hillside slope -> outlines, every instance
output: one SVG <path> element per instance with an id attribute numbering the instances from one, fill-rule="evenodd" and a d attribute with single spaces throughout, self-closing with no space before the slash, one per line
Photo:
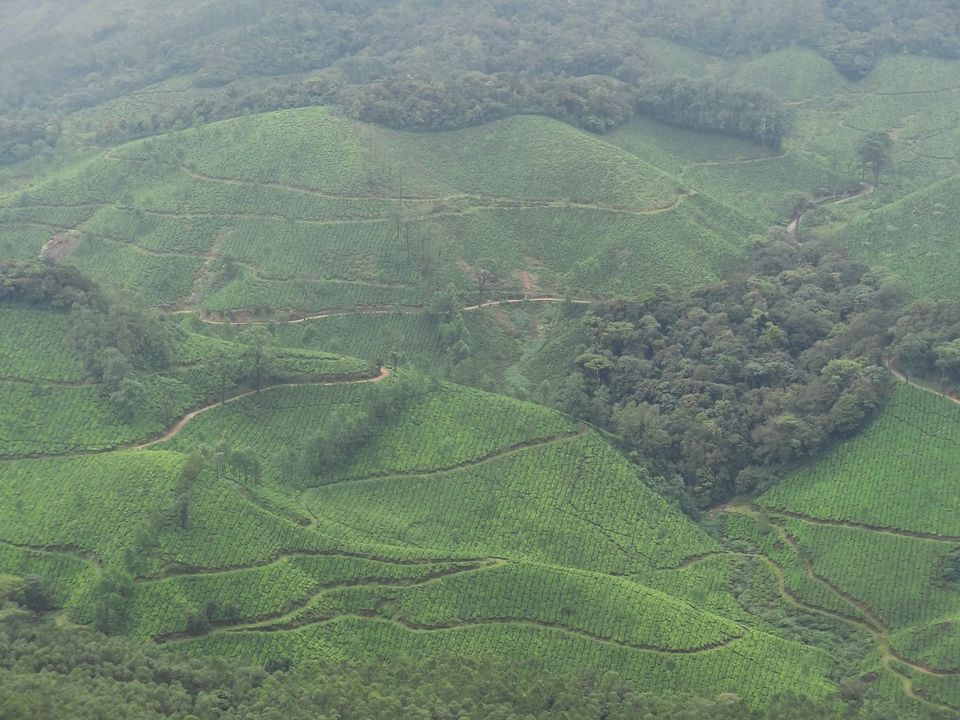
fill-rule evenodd
<path id="1" fill-rule="evenodd" d="M 956 461 L 960 408 L 953 402 L 926 391 L 901 385 L 890 405 L 866 433 L 841 445 L 823 460 L 805 468 L 759 499 L 760 513 L 737 507 L 728 508 L 728 534 L 749 540 L 786 569 L 786 586 L 800 604 L 868 634 L 876 650 L 860 669 L 877 686 L 870 691 L 890 697 L 902 692 L 948 714 L 960 713 L 960 698 L 957 694 L 957 619 L 960 608 L 960 588 L 950 571 L 960 553 L 960 526 L 957 522 Z"/>
<path id="2" fill-rule="evenodd" d="M 464 293 L 475 293 L 480 274 L 492 275 L 487 292 L 523 294 L 535 283 L 542 291 L 641 292 L 664 280 L 687 286 L 713 277 L 739 257 L 747 235 L 760 227 L 731 209 L 680 187 L 676 178 L 601 139 L 545 118 L 519 117 L 453 133 L 418 135 L 392 132 L 343 120 L 324 109 L 305 109 L 245 118 L 127 145 L 61 173 L 10 199 L 0 213 L 0 239 L 8 255 L 35 257 L 54 234 L 69 234 L 67 261 L 108 286 L 136 288 L 153 303 L 216 312 L 255 308 L 313 310 L 371 305 L 424 304 L 436 289 L 452 285 Z"/>
<path id="3" fill-rule="evenodd" d="M 730 592 L 738 559 L 644 485 L 632 467 L 598 435 L 547 409 L 451 385 L 422 388 L 350 462 L 315 475 L 291 467 L 284 457 L 299 454 L 330 428 L 330 421 L 386 388 L 409 381 L 400 376 L 375 384 L 345 382 L 272 388 L 231 401 L 180 424 L 167 442 L 145 449 L 3 461 L 0 471 L 0 571 L 43 576 L 70 619 L 195 653 L 225 655 L 254 663 L 457 653 L 533 662 L 548 670 L 574 671 L 586 661 L 595 669 L 613 669 L 654 689 L 682 689 L 708 694 L 735 691 L 756 705 L 787 687 L 819 697 L 830 693 L 835 670 L 825 652 L 797 642 L 740 607 Z M 261 462 L 264 474 L 250 475 L 230 458 L 239 449 Z M 698 594 L 703 563 L 709 563 L 714 588 L 706 601 Z M 124 611 L 109 610 L 110 591 L 130 598 Z M 207 458 L 196 476 L 184 470 L 190 456 Z"/>

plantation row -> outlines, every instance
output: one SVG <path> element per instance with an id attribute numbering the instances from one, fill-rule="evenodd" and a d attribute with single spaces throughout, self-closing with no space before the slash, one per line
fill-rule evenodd
<path id="1" fill-rule="evenodd" d="M 944 704 L 953 710 L 953 714 L 960 714 L 960 676 L 933 676 L 908 668 L 900 666 L 905 674 L 911 679 L 914 691 L 922 696 L 936 703 Z"/>
<path id="2" fill-rule="evenodd" d="M 101 451 L 129 444 L 162 432 L 187 404 L 182 396 L 187 391 L 181 385 L 174 394 L 163 399 L 155 398 L 158 404 L 170 403 L 170 413 L 163 407 L 147 406 L 133 424 L 124 421 L 108 403 L 99 388 L 93 385 L 70 387 L 32 385 L 18 382 L 0 382 L 0 457 L 20 457 L 36 455 L 51 455 Z"/>
<path id="3" fill-rule="evenodd" d="M 270 658 L 287 658 L 295 662 L 323 658 L 338 661 L 361 658 L 446 655 L 491 656 L 532 664 L 548 672 L 570 672 L 588 665 L 600 672 L 613 671 L 642 684 L 652 692 L 664 690 L 717 694 L 736 687 L 739 695 L 758 705 L 789 688 L 819 697 L 831 692 L 834 687 L 822 678 L 830 661 L 825 652 L 753 632 L 725 647 L 701 653 L 665 655 L 594 641 L 557 628 L 544 628 L 522 623 L 492 623 L 442 630 L 414 631 L 387 620 L 344 617 L 292 631 L 272 632 L 214 633 L 203 638 L 172 644 L 176 650 L 193 654 L 212 654 L 259 664 Z"/>
<path id="4" fill-rule="evenodd" d="M 320 522 L 315 528 L 305 528 L 283 515 L 254 504 L 245 498 L 236 484 L 228 480 L 203 481 L 194 490 L 186 529 L 170 523 L 155 537 L 152 556 L 144 575 L 153 576 L 166 571 L 178 573 L 188 570 L 213 570 L 225 568 L 242 568 L 271 562 L 286 554 L 335 551 L 356 553 L 398 562 L 410 560 L 422 561 L 477 558 L 451 549 L 438 550 L 423 548 L 406 547 L 394 542 L 383 542 L 370 533 L 353 531 L 338 521 Z"/>
<path id="5" fill-rule="evenodd" d="M 8 353 L 8 371 L 16 375 L 17 381 L 0 382 L 0 458 L 95 452 L 131 445 L 162 433 L 189 410 L 233 390 L 235 382 L 250 374 L 249 347 L 190 334 L 178 348 L 178 365 L 169 376 L 151 375 L 141 377 L 144 393 L 133 420 L 122 418 L 100 386 L 84 383 L 85 369 L 67 341 L 70 316 L 13 309 L 0 314 L 0 324 L 21 337 L 32 338 L 32 344 Z M 365 361 L 333 354 L 281 347 L 263 362 L 262 374 L 267 377 L 315 379 L 372 376 L 376 371 Z M 55 377 L 55 383 L 68 382 L 76 385 L 44 384 Z M 226 376 L 220 365 L 227 361 Z"/>
<path id="6" fill-rule="evenodd" d="M 70 553 L 27 549 L 7 544 L 0 540 L 0 574 L 10 574 L 22 577 L 33 575 L 43 577 L 45 586 L 50 592 L 53 604 L 57 607 L 75 607 L 88 595 L 90 583 L 95 579 L 97 572 L 91 561 Z"/>
<path id="7" fill-rule="evenodd" d="M 341 523 L 382 538 L 433 548 L 449 548 L 476 556 L 508 557 L 614 573 L 630 573 L 653 567 L 674 567 L 690 556 L 717 549 L 717 544 L 687 521 L 638 480 L 632 467 L 615 451 L 594 435 L 586 435 L 535 447 L 468 468 L 428 476 L 327 486 L 309 491 L 306 496 L 311 511 L 324 521 Z"/>
<path id="8" fill-rule="evenodd" d="M 210 176 L 240 178 L 339 193 L 396 193 L 401 189 L 407 196 L 436 196 L 453 190 L 483 195 L 506 195 L 518 197 L 595 199 L 626 204 L 641 208 L 668 205 L 674 196 L 670 179 L 651 166 L 569 126 L 539 117 L 517 117 L 466 130 L 436 135 L 400 133 L 352 123 L 335 117 L 327 108 L 308 108 L 233 120 L 172 136 L 186 149 L 185 163 Z M 397 172 L 394 178 L 368 156 L 378 149 L 384 152 L 386 163 Z M 579 168 L 577 173 L 556 173 L 550 171 L 567 163 Z M 158 142 L 153 145 L 156 153 L 169 152 Z M 141 144 L 127 146 L 135 153 Z M 324 143 L 317 143 L 317 135 L 324 137 Z M 264 156 L 274 160 L 264 164 Z"/>
<path id="9" fill-rule="evenodd" d="M 894 630 L 927 622 L 955 611 L 960 605 L 960 592 L 944 584 L 940 576 L 945 556 L 960 549 L 960 545 L 950 545 L 847 528 L 818 526 L 791 520 L 787 522 L 788 532 L 799 540 L 801 548 L 811 556 L 817 573 L 839 588 L 865 603 L 881 618 L 886 626 Z M 885 582 L 876 582 L 877 577 L 883 577 Z"/>
<path id="10" fill-rule="evenodd" d="M 276 377 L 301 377 L 313 379 L 367 374 L 374 375 L 376 371 L 370 364 L 357 358 L 333 353 L 292 347 L 277 346 L 271 349 L 264 359 L 264 375 Z M 251 348 L 243 343 L 224 340 L 190 332 L 176 348 L 176 361 L 179 367 L 189 368 L 193 372 L 217 371 L 216 364 L 226 358 L 237 365 L 250 364 L 249 358 L 244 358 L 251 353 Z M 191 375 L 190 380 L 198 387 L 206 387 L 210 382 L 197 382 Z"/>
<path id="11" fill-rule="evenodd" d="M 397 237 L 396 230 L 388 220 L 316 226 L 257 219 L 236 219 L 231 222 L 231 229 L 218 244 L 218 252 L 255 266 L 259 277 L 265 280 L 293 280 L 299 275 L 320 279 L 412 286 L 419 280 L 419 274 L 412 258 L 406 257 L 407 245 Z"/>
<path id="12" fill-rule="evenodd" d="M 186 619 L 189 614 L 201 612 L 208 603 L 213 603 L 217 610 L 208 620 L 214 624 L 232 624 L 255 621 L 282 614 L 306 602 L 323 588 L 360 583 L 385 584 L 404 583 L 446 572 L 460 572 L 477 566 L 466 564 L 420 564 L 398 565 L 384 562 L 341 556 L 307 556 L 287 556 L 272 564 L 247 570 L 239 570 L 210 575 L 187 575 L 137 584 L 131 614 L 137 620 L 134 634 L 145 637 L 164 636 L 187 631 Z"/>
<path id="13" fill-rule="evenodd" d="M 268 392 L 249 396 L 210 411 L 192 421 L 179 435 L 170 442 L 170 447 L 186 453 L 196 450 L 201 443 L 225 439 L 230 446 L 254 448 L 263 459 L 272 458 L 286 447 L 301 450 L 309 437 L 322 430 L 330 419 L 333 409 L 344 404 L 359 404 L 371 390 L 367 385 L 336 384 L 297 387 L 281 387 Z M 282 470 L 278 464 L 270 462 L 267 472 L 277 474 Z"/>
<path id="14" fill-rule="evenodd" d="M 576 424 L 554 412 L 531 404 L 447 385 L 411 407 L 398 422 L 393 423 L 341 474 L 344 479 L 410 472 L 423 472 L 439 468 L 452 467 L 522 443 L 539 441 L 575 431 Z"/>
<path id="15" fill-rule="evenodd" d="M 144 249 L 154 253 L 199 255 L 209 252 L 229 221 L 227 218 L 196 217 L 172 217 L 155 215 L 139 210 L 128 210 L 107 206 L 100 209 L 81 226 L 85 242 L 100 242 L 104 238 Z"/>
<path id="16" fill-rule="evenodd" d="M 704 188 L 714 197 L 732 207 L 753 208 L 761 219 L 770 224 L 779 223 L 783 218 L 782 204 L 784 196 L 799 188 L 817 198 L 825 198 L 843 194 L 858 186 L 852 173 L 826 168 L 822 159 L 798 154 L 791 154 L 775 161 L 744 164 L 722 164 L 715 166 L 692 167 L 684 175 L 684 179 L 695 186 Z"/>
<path id="17" fill-rule="evenodd" d="M 561 124 L 541 118 L 520 117 L 441 137 L 400 134 L 354 125 L 315 108 L 239 119 L 131 144 L 52 176 L 1 208 L 0 222 L 21 222 L 46 205 L 60 205 L 64 228 L 80 228 L 79 243 L 67 259 L 104 284 L 138 290 L 151 304 L 172 305 L 199 301 L 205 311 L 293 308 L 309 310 L 390 304 L 416 305 L 427 301 L 433 289 L 454 285 L 462 294 L 474 291 L 470 268 L 496 256 L 496 292 L 524 290 L 511 271 L 538 265 L 542 287 L 581 287 L 606 292 L 650 290 L 658 281 L 690 286 L 734 263 L 742 254 L 744 238 L 763 229 L 755 221 L 707 197 L 676 189 L 676 181 L 633 154 Z M 27 242 L 33 255 L 57 228 L 34 228 Z M 557 177 L 550 168 L 575 165 L 577 172 Z M 318 149 L 317 131 L 339 139 Z M 391 157 L 371 165 L 368 155 L 381 155 L 386 143 Z M 397 170 L 385 185 L 379 171 L 388 165 Z"/>
<path id="18" fill-rule="evenodd" d="M 454 466 L 521 443 L 547 438 L 574 431 L 574 423 L 553 412 L 536 406 L 467 389 L 444 386 L 416 401 L 397 422 L 389 424 L 363 453 L 334 475 L 323 478 L 323 482 L 396 473 L 419 472 Z M 251 447 L 264 459 L 276 458 L 290 450 L 301 452 L 311 437 L 327 430 L 336 406 L 360 403 L 372 389 L 363 385 L 331 385 L 284 388 L 248 397 L 199 416 L 171 443 L 171 447 L 187 452 L 195 449 L 200 443 L 225 439 L 232 447 Z M 282 463 L 271 462 L 267 468 L 269 479 L 284 479 Z"/>
<path id="19" fill-rule="evenodd" d="M 0 197 L 0 227 L 15 226 L 19 224 L 28 226 L 34 224 L 41 227 L 66 229 L 73 228 L 87 220 L 94 212 L 97 206 L 76 206 L 64 205 L 59 202 L 49 205 L 6 205 L 6 197 Z"/>
<path id="20" fill-rule="evenodd" d="M 173 305 L 190 294 L 195 276 L 201 271 L 202 261 L 199 257 L 172 255 L 156 256 L 122 242 L 103 238 L 86 238 L 81 240 L 74 251 L 70 254 L 68 262 L 101 286 L 106 288 L 127 290 L 135 293 L 150 305 Z"/>
<path id="21" fill-rule="evenodd" d="M 955 279 L 950 271 L 960 259 L 955 244 L 941 241 L 946 237 L 952 237 L 956 230 L 960 206 L 957 202 L 957 187 L 955 179 L 948 179 L 852 222 L 838 234 L 838 241 L 856 258 L 875 263 L 881 262 L 890 270 L 906 280 L 917 296 L 929 296 L 952 300 L 960 299 Z M 943 138 L 951 145 L 956 142 L 956 135 Z"/>
<path id="22" fill-rule="evenodd" d="M 803 469 L 760 498 L 760 504 L 825 519 L 854 522 L 918 532 L 960 536 L 960 498 L 955 491 L 956 468 L 960 463 L 960 408 L 949 401 L 920 390 L 900 384 L 886 409 L 866 431 L 839 447 L 820 461 Z M 909 483 L 909 489 L 905 490 L 904 481 L 912 478 L 923 480 Z"/>
<path id="23" fill-rule="evenodd" d="M 357 315 L 325 318 L 294 325 L 290 324 L 277 325 L 273 333 L 278 343 L 291 347 L 302 347 L 343 353 L 357 357 L 369 358 L 387 354 L 393 349 L 407 358 L 421 357 L 431 360 L 441 356 L 442 350 L 436 321 L 425 313 L 410 314 L 397 312 L 383 315 Z"/>
<path id="24" fill-rule="evenodd" d="M 196 173 L 181 167 L 169 166 L 165 170 L 166 181 L 154 191 L 136 196 L 136 207 L 103 205 L 97 214 L 106 213 L 111 219 L 109 227 L 124 228 L 129 232 L 146 223 L 162 224 L 167 220 L 182 220 L 193 219 L 223 223 L 233 218 L 270 218 L 308 224 L 375 220 L 389 217 L 398 207 L 399 199 L 372 197 L 351 198 L 321 195 L 246 181 L 226 181 Z M 122 163 L 114 163 L 113 172 L 120 173 L 145 161 L 131 159 Z"/>
<path id="25" fill-rule="evenodd" d="M 134 545 L 134 538 L 153 512 L 172 502 L 172 494 L 183 457 L 172 453 L 120 452 L 96 456 L 62 459 L 6 461 L 0 465 L 0 541 L 37 547 L 71 547 L 93 554 L 105 564 L 117 561 L 125 549 Z"/>
<path id="26" fill-rule="evenodd" d="M 285 280 L 269 280 L 258 277 L 247 268 L 241 268 L 235 278 L 222 287 L 205 296 L 202 302 L 202 310 L 213 313 L 226 313 L 239 309 L 273 311 L 277 309 L 300 308 L 310 311 L 389 305 L 402 306 L 418 306 L 426 303 L 430 295 L 428 289 L 375 285 L 343 280 L 311 279 L 303 284 Z"/>
<path id="27" fill-rule="evenodd" d="M 31 381 L 78 382 L 85 380 L 86 373 L 81 360 L 70 348 L 67 340 L 69 321 L 67 314 L 35 311 L 24 308 L 0 307 L 0 337 L 17 339 L 16 343 L 0 343 L 0 380 L 13 379 Z"/>
<path id="28" fill-rule="evenodd" d="M 748 613 L 731 593 L 735 583 L 755 566 L 760 566 L 758 561 L 724 553 L 709 555 L 688 565 L 675 569 L 645 571 L 629 577 L 635 581 L 673 597 L 686 601 L 695 607 L 734 621 L 754 626 L 758 623 L 758 618 Z M 756 572 L 770 574 L 762 567 L 755 567 Z"/>
<path id="29" fill-rule="evenodd" d="M 55 231 L 45 225 L 37 225 L 17 223 L 0 225 L 0 256 L 13 259 L 32 259 L 39 256 L 43 247 L 51 237 Z"/>
<path id="30" fill-rule="evenodd" d="M 745 541 L 751 550 L 770 559 L 783 574 L 786 589 L 791 597 L 802 604 L 861 623 L 873 623 L 869 616 L 839 595 L 821 581 L 811 575 L 809 570 L 795 549 L 786 542 L 775 528 L 763 526 L 753 518 L 741 515 L 727 515 L 725 523 L 726 537 L 734 540 Z"/>
<path id="31" fill-rule="evenodd" d="M 957 615 L 953 614 L 946 617 L 939 618 L 925 625 L 906 629 L 894 634 L 892 638 L 892 644 L 901 655 L 914 662 L 924 663 L 940 671 L 960 671 L 960 628 Z"/>
<path id="32" fill-rule="evenodd" d="M 575 629 L 625 645 L 659 649 L 670 652 L 692 651 L 724 643 L 744 633 L 737 624 L 695 608 L 677 599 L 626 580 L 531 565 L 510 564 L 476 574 L 453 576 L 438 583 L 402 590 L 397 605 L 397 617 L 416 626 L 441 626 L 503 618 L 538 622 Z"/>

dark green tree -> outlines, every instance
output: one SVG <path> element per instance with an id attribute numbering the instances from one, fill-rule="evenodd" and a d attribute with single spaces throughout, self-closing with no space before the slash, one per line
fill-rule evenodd
<path id="1" fill-rule="evenodd" d="M 94 589 L 94 602 L 93 627 L 100 632 L 109 635 L 121 634 L 125 632 L 134 590 L 133 578 L 129 573 L 113 570 L 106 570 Z"/>
<path id="2" fill-rule="evenodd" d="M 24 577 L 19 599 L 23 606 L 32 611 L 37 612 L 45 612 L 53 609 L 54 605 L 53 596 L 46 579 L 41 576 L 33 574 L 29 574 Z"/>
<path id="3" fill-rule="evenodd" d="M 875 185 L 879 186 L 881 173 L 891 165 L 893 142 L 888 133 L 882 132 L 874 132 L 867 135 L 861 142 L 857 149 L 857 154 L 864 171 L 868 170 L 872 173 Z"/>
<path id="4" fill-rule="evenodd" d="M 249 365 L 249 374 L 254 381 L 255 390 L 260 393 L 264 371 L 272 355 L 271 351 L 272 335 L 267 328 L 258 324 L 250 327 L 241 334 L 241 339 L 247 347 L 247 357 Z"/>

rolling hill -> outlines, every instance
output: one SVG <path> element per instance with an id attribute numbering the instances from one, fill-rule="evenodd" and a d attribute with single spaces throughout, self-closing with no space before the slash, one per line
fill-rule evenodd
<path id="1" fill-rule="evenodd" d="M 872 129 L 895 135 L 895 167 L 873 195 L 813 212 L 799 237 L 833 237 L 857 259 L 899 273 L 917 293 L 954 299 L 953 266 L 957 62 L 907 56 L 886 58 L 859 84 L 845 79 L 815 51 L 795 47 L 756 57 L 713 58 L 662 40 L 648 40 L 647 51 L 693 75 L 770 88 L 795 109 L 796 131 L 779 154 L 748 142 L 672 128 L 639 118 L 600 136 L 543 117 L 518 116 L 448 133 L 399 132 L 353 121 L 324 106 L 260 113 L 100 149 L 84 124 L 206 92 L 193 78 L 178 78 L 66 115 L 67 148 L 32 166 L 37 174 L 0 174 L 0 256 L 73 265 L 111 292 L 133 292 L 179 328 L 172 368 L 146 377 L 142 411 L 133 422 L 119 417 L 70 341 L 72 314 L 13 305 L 0 310 L 0 572 L 44 577 L 62 617 L 191 654 L 220 656 L 255 665 L 457 654 L 531 663 L 548 671 L 612 670 L 654 692 L 738 693 L 755 709 L 785 690 L 822 698 L 848 691 L 960 714 L 956 627 L 960 590 L 944 574 L 960 551 L 955 487 L 957 409 L 946 400 L 903 386 L 869 430 L 801 468 L 755 503 L 732 504 L 700 526 L 657 495 L 647 474 L 617 449 L 614 438 L 547 408 L 479 390 L 496 390 L 547 402 L 578 354 L 589 300 L 701 287 L 741 265 L 756 237 L 784 220 L 783 196 L 801 190 L 823 201 L 856 187 L 855 144 Z M 383 391 L 418 383 L 415 367 L 460 382 L 426 382 L 397 408 L 364 418 L 377 429 L 348 459 L 315 473 L 303 469 L 310 451 Z M 229 363 L 250 362 L 243 332 L 253 326 L 270 332 L 269 386 L 260 391 L 222 376 Z M 97 2 L 18 12 L 18 28 L 70 21 L 94 24 Z M 103 599 L 123 597 L 121 612 Z"/>
<path id="2" fill-rule="evenodd" d="M 57 232 L 68 235 L 66 260 L 106 285 L 136 288 L 155 304 L 221 313 L 239 310 L 294 308 L 305 311 L 362 306 L 424 304 L 435 290 L 451 285 L 469 294 L 481 269 L 496 272 L 495 291 L 518 294 L 532 291 L 639 292 L 665 281 L 689 286 L 737 261 L 746 236 L 761 229 L 755 222 L 716 201 L 682 187 L 677 178 L 599 138 L 543 118 L 519 117 L 468 130 L 430 135 L 396 133 L 346 121 L 323 109 L 305 109 L 240 119 L 127 145 L 56 175 L 11 199 L 0 219 L 7 255 L 34 257 Z"/>
<path id="3" fill-rule="evenodd" d="M 316 479 L 300 473 L 287 477 L 279 455 L 306 447 L 340 407 L 355 407 L 379 387 L 405 382 L 401 374 L 378 385 L 346 381 L 304 386 L 293 384 L 246 395 L 178 424 L 167 441 L 144 448 L 5 461 L 1 482 L 0 562 L 6 572 L 41 574 L 49 580 L 54 600 L 74 622 L 113 623 L 113 629 L 189 653 L 222 654 L 253 663 L 428 653 L 480 653 L 572 672 L 587 658 L 596 668 L 612 668 L 654 687 L 720 692 L 735 688 L 755 704 L 789 686 L 818 697 L 831 692 L 833 671 L 826 653 L 798 643 L 742 610 L 722 577 L 732 578 L 734 557 L 642 483 L 631 466 L 598 434 L 548 409 L 452 385 L 427 386 L 349 463 Z M 260 459 L 267 470 L 255 479 L 216 458 L 238 447 Z M 112 581 L 132 599 L 124 613 L 109 615 L 101 588 Z M 185 492 L 183 467 L 190 456 L 206 456 L 204 468 Z M 702 563 L 715 563 L 713 592 L 703 599 L 699 580 Z M 69 367 L 45 371 L 69 376 Z"/>

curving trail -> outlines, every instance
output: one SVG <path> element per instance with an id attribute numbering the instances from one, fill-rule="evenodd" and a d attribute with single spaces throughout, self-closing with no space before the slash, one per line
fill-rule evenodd
<path id="1" fill-rule="evenodd" d="M 823 526 L 840 527 L 867 531 L 892 536 L 932 542 L 951 544 L 960 544 L 960 536 L 954 536 L 928 533 L 874 525 L 853 521 L 824 519 L 778 508 L 765 508 L 771 513 L 795 519 L 810 524 Z"/>
<path id="2" fill-rule="evenodd" d="M 782 159 L 786 157 L 788 153 L 782 152 L 780 154 L 774 155 L 767 155 L 751 158 L 742 158 L 734 160 L 720 161 L 707 161 L 691 163 L 682 167 L 678 176 L 682 179 L 689 169 L 701 168 L 722 167 L 728 166 L 747 165 Z"/>
<path id="3" fill-rule="evenodd" d="M 247 391 L 197 409 L 186 414 L 160 436 L 153 439 L 89 450 L 75 450 L 59 453 L 28 454 L 5 456 L 2 459 L 19 460 L 58 458 L 86 457 L 124 451 L 135 451 L 148 449 L 174 438 L 196 417 L 227 404 L 261 393 L 287 387 L 302 387 L 331 385 L 377 383 L 391 376 L 393 371 L 385 367 L 381 367 L 378 375 L 371 377 L 351 377 L 340 379 L 319 379 L 315 381 L 303 381 L 279 383 L 262 387 L 259 391 Z"/>
<path id="4" fill-rule="evenodd" d="M 805 572 L 810 579 L 820 584 L 852 607 L 866 615 L 867 619 L 861 619 L 837 611 L 819 607 L 806 602 L 789 589 L 783 568 L 763 554 L 756 555 L 777 577 L 780 594 L 789 603 L 799 608 L 838 620 L 866 631 L 871 637 L 881 654 L 880 662 L 881 668 L 896 678 L 905 694 L 912 699 L 956 716 L 960 715 L 960 709 L 927 697 L 914 690 L 911 678 L 902 670 L 895 667 L 897 662 L 911 670 L 935 677 L 944 677 L 960 675 L 960 671 L 950 671 L 934 669 L 925 664 L 912 661 L 904 657 L 892 646 L 891 631 L 868 605 L 840 590 L 815 572 L 811 562 L 800 550 L 798 541 L 786 531 L 782 523 L 771 520 L 771 525 L 780 536 L 783 542 L 797 553 Z M 721 509 L 723 513 L 740 514 L 755 518 L 759 515 L 756 510 L 743 506 L 729 505 Z"/>
<path id="5" fill-rule="evenodd" d="M 222 402 L 217 402 L 198 409 L 189 413 L 182 418 L 165 433 L 158 438 L 130 446 L 118 448 L 123 449 L 137 450 L 146 449 L 174 438 L 185 428 L 188 423 L 198 416 L 227 404 L 264 392 L 287 387 L 302 387 L 318 385 L 324 386 L 329 385 L 377 383 L 392 375 L 393 371 L 382 366 L 378 375 L 371 378 L 340 380 L 321 380 L 314 382 L 279 383 L 264 387 L 259 390 L 245 392 L 231 397 Z"/>
<path id="6" fill-rule="evenodd" d="M 263 632 L 297 628 L 297 618 L 305 611 L 309 612 L 311 604 L 319 597 L 332 590 L 351 587 L 365 587 L 384 588 L 425 586 L 454 575 L 475 572 L 503 565 L 506 562 L 498 559 L 485 559 L 473 562 L 457 564 L 439 568 L 419 577 L 401 578 L 386 576 L 371 576 L 332 582 L 319 583 L 305 596 L 297 600 L 285 609 L 269 613 L 242 623 L 222 623 L 218 627 L 228 632 L 242 632 L 252 629 L 261 628 Z M 188 639 L 196 637 L 184 632 L 156 635 L 151 638 L 156 644 L 162 644 L 179 639 Z M 311 624 L 305 621 L 302 625 Z"/>
<path id="7" fill-rule="evenodd" d="M 861 182 L 858 190 L 854 192 L 838 198 L 830 199 L 820 202 L 815 203 L 817 208 L 846 203 L 865 196 L 871 194 L 876 191 L 876 187 L 868 183 Z M 787 232 L 794 236 L 797 232 L 800 223 L 803 219 L 812 210 L 795 217 L 787 226 Z"/>
<path id="8" fill-rule="evenodd" d="M 72 557 L 99 569 L 102 564 L 100 558 L 93 552 L 74 545 L 37 545 L 18 543 L 4 540 L 0 540 L 0 545 L 21 550 L 28 553 L 55 556 L 67 556 Z"/>
<path id="9" fill-rule="evenodd" d="M 174 563 L 167 566 L 156 575 L 135 579 L 139 583 L 158 583 L 188 576 L 223 575 L 230 575 L 268 567 L 279 564 L 291 559 L 325 557 L 337 557 L 372 561 L 386 565 L 407 566 L 450 565 L 470 565 L 484 562 L 483 558 L 470 557 L 398 558 L 375 553 L 337 549 L 320 550 L 300 549 L 279 551 L 269 558 L 244 564 L 218 567 L 214 568 L 194 566 L 186 566 Z"/>
<path id="10" fill-rule="evenodd" d="M 481 193 L 460 192 L 447 195 L 414 195 L 383 193 L 335 193 L 306 187 L 275 182 L 208 175 L 181 165 L 180 171 L 196 180 L 237 186 L 260 187 L 307 195 L 332 200 L 376 200 L 421 203 L 437 203 L 465 200 L 489 205 L 478 205 L 471 209 L 517 209 L 521 210 L 551 207 L 586 209 L 642 216 L 662 214 L 673 210 L 683 202 L 684 194 L 676 195 L 669 205 L 644 209 L 639 209 L 597 202 L 587 203 L 568 200 L 545 198 L 530 198 L 524 199 L 505 196 L 486 195 Z"/>
<path id="11" fill-rule="evenodd" d="M 331 617 L 316 619 L 308 619 L 304 622 L 280 623 L 225 628 L 226 632 L 241 633 L 268 633 L 285 631 L 329 623 L 345 618 L 357 618 L 382 622 L 396 625 L 408 631 L 419 633 L 433 633 L 489 625 L 517 625 L 557 631 L 595 642 L 641 652 L 646 652 L 664 655 L 692 655 L 701 654 L 729 647 L 741 640 L 743 636 L 733 637 L 698 647 L 678 649 L 619 640 L 560 623 L 521 617 L 496 617 L 477 619 L 467 619 L 438 623 L 417 623 L 401 618 L 388 618 L 372 612 L 367 613 L 347 612 Z"/>
<path id="12" fill-rule="evenodd" d="M 922 385 L 910 380 L 903 373 L 896 369 L 892 359 L 888 357 L 884 359 L 884 364 L 888 371 L 900 382 L 914 388 L 937 396 L 950 401 L 955 404 L 960 405 L 960 397 L 948 390 L 938 391 L 932 388 Z"/>
<path id="13" fill-rule="evenodd" d="M 223 326 L 239 326 L 272 324 L 283 325 L 293 325 L 330 318 L 358 316 L 382 316 L 398 314 L 415 314 L 424 310 L 423 305 L 386 305 L 324 311 L 299 318 L 284 320 L 244 320 L 232 321 L 215 319 L 188 309 L 171 311 L 170 315 L 195 315 L 204 324 Z M 476 305 L 471 305 L 460 308 L 461 312 L 469 312 L 488 308 L 527 303 L 562 303 L 569 302 L 576 305 L 591 305 L 594 301 L 583 299 L 570 299 L 553 296 L 491 301 Z"/>
<path id="14" fill-rule="evenodd" d="M 742 636 L 728 638 L 699 647 L 679 649 L 634 643 L 592 633 L 588 631 L 558 623 L 520 617 L 496 617 L 472 620 L 462 620 L 445 623 L 422 624 L 400 619 L 385 620 L 415 632 L 435 632 L 476 626 L 501 624 L 530 626 L 543 629 L 556 630 L 595 642 L 612 645 L 637 651 L 668 655 L 691 655 L 700 654 L 728 647 L 742 639 Z"/>
<path id="15" fill-rule="evenodd" d="M 202 323 L 211 325 L 226 326 L 264 325 L 268 324 L 289 325 L 301 324 L 312 321 L 338 317 L 361 316 L 377 316 L 397 314 L 414 314 L 423 310 L 423 306 L 390 305 L 392 306 L 375 306 L 342 310 L 331 310 L 295 319 L 281 320 L 243 320 L 239 321 L 219 320 L 199 314 L 192 310 L 177 310 L 169 313 L 173 315 L 196 315 Z"/>
<path id="16" fill-rule="evenodd" d="M 493 307 L 497 307 L 505 305 L 520 304 L 528 302 L 539 303 L 559 303 L 570 302 L 571 304 L 586 305 L 591 305 L 593 301 L 587 300 L 574 299 L 568 300 L 563 298 L 552 296 L 492 301 L 480 304 L 463 307 L 460 311 L 473 311 Z"/>
<path id="17" fill-rule="evenodd" d="M 591 431 L 585 427 L 578 430 L 540 438 L 528 440 L 509 446 L 492 451 L 481 456 L 452 465 L 424 470 L 417 470 L 405 472 L 395 472 L 387 471 L 383 473 L 354 478 L 347 478 L 319 485 L 312 489 L 317 492 L 333 487 L 341 487 L 347 485 L 354 485 L 383 480 L 423 478 L 428 478 L 438 474 L 451 472 L 474 467 L 499 459 L 520 453 L 526 450 L 571 440 L 583 436 Z"/>

